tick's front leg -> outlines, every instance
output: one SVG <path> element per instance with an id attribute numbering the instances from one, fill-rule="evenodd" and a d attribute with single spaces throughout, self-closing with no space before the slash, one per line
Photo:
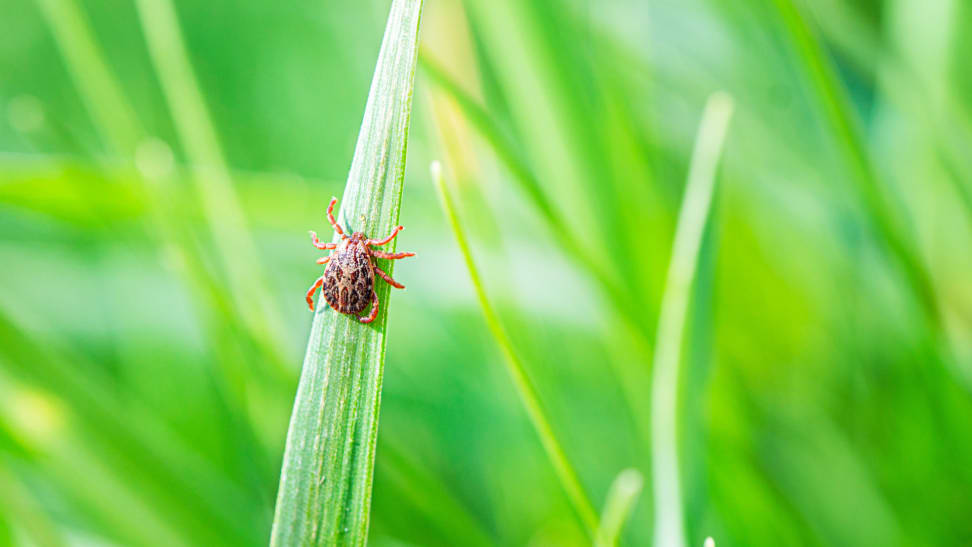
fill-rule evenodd
<path id="1" fill-rule="evenodd" d="M 324 276 L 317 279 L 307 292 L 306 299 L 308 304 L 311 311 L 314 311 L 314 303 L 313 298 L 314 294 L 318 288 L 322 286 L 324 282 Z"/>
<path id="2" fill-rule="evenodd" d="M 390 276 L 380 268 L 378 266 L 374 266 L 374 269 L 378 274 L 381 277 L 388 283 L 394 287 L 404 289 L 404 285 L 397 282 Z"/>
<path id="3" fill-rule="evenodd" d="M 317 235 L 315 231 L 310 231 L 313 246 L 319 249 L 324 250 L 331 250 L 336 249 L 337 245 L 334 243 L 323 243 L 319 240 Z"/>
<path id="4" fill-rule="evenodd" d="M 343 238 L 341 239 L 347 239 L 348 237 L 344 232 L 342 228 L 336 221 L 333 215 L 333 210 L 335 205 L 337 201 L 337 197 L 332 197 L 327 210 L 327 217 L 329 222 L 337 233 Z"/>
<path id="5" fill-rule="evenodd" d="M 415 256 L 415 253 L 410 252 L 388 253 L 372 249 L 370 250 L 370 254 L 376 257 L 391 260 L 399 259 L 407 257 Z"/>
<path id="6" fill-rule="evenodd" d="M 402 226 L 398 226 L 394 228 L 391 234 L 383 239 L 369 239 L 366 241 L 366 245 L 373 245 L 377 246 L 384 245 L 388 243 L 394 239 L 400 231 L 405 228 Z"/>
<path id="7" fill-rule="evenodd" d="M 316 263 L 319 264 L 324 265 L 322 264 L 327 264 L 331 258 L 331 254 L 330 256 L 322 257 L 316 260 Z"/>
<path id="8" fill-rule="evenodd" d="M 363 323 L 369 323 L 373 322 L 376 318 L 378 314 L 379 308 L 379 301 L 376 293 L 373 288 L 371 298 L 372 296 L 373 305 L 372 310 L 368 317 L 358 319 Z"/>

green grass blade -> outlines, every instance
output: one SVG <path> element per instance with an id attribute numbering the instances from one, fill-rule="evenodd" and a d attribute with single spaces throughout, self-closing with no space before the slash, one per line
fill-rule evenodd
<path id="1" fill-rule="evenodd" d="M 795 47 L 833 137 L 851 172 L 864 206 L 876 231 L 900 265 L 931 326 L 940 328 L 942 319 L 934 284 L 911 239 L 906 236 L 893 207 L 882 186 L 846 94 L 818 39 L 800 11 L 791 0 L 774 0 L 773 3 L 782 20 L 784 28 Z"/>
<path id="2" fill-rule="evenodd" d="M 435 526 L 450 544 L 461 545 L 472 547 L 485 547 L 497 544 L 496 540 L 484 528 L 482 524 L 434 473 L 401 450 L 385 434 L 381 442 L 382 459 L 378 462 L 379 473 L 387 477 L 395 493 L 395 498 L 401 502 L 408 502 Z M 433 537 L 431 530 L 425 536 Z"/>
<path id="3" fill-rule="evenodd" d="M 624 524 L 628 518 L 638 497 L 642 490 L 644 481 L 641 473 L 635 469 L 624 469 L 616 478 L 609 489 L 595 543 L 596 547 L 608 547 L 618 545 L 620 534 Z"/>
<path id="4" fill-rule="evenodd" d="M 432 164 L 432 177 L 438 190 L 442 205 L 461 251 L 485 318 L 487 324 L 503 354 L 506 365 L 519 397 L 557 475 L 585 530 L 593 536 L 598 527 L 598 520 L 592 505 L 582 487 L 575 471 L 564 452 L 542 407 L 535 387 L 527 375 L 522 362 L 514 350 L 512 344 L 486 294 L 464 233 L 459 223 L 451 197 L 445 186 L 439 162 Z"/>
<path id="5" fill-rule="evenodd" d="M 249 514 L 248 501 L 237 486 L 169 431 L 167 426 L 154 419 L 144 408 L 129 401 L 121 403 L 111 388 L 112 382 L 78 352 L 56 348 L 57 344 L 42 343 L 27 333 L 25 327 L 12 319 L 4 305 L 0 304 L 0 363 L 0 368 L 26 385 L 55 395 L 76 417 L 76 428 L 91 440 L 91 445 L 102 448 L 116 464 L 115 474 L 124 478 L 126 488 L 147 499 L 153 499 L 155 509 L 179 529 L 186 530 L 190 535 L 201 534 L 213 540 L 220 538 L 246 545 L 254 529 L 254 522 L 238 518 L 242 511 Z M 81 457 L 74 453 L 75 465 Z"/>
<path id="6" fill-rule="evenodd" d="M 287 439 L 271 539 L 271 545 L 364 545 L 367 539 L 385 347 L 385 334 L 390 286 L 380 281 L 375 285 L 382 307 L 377 319 L 369 325 L 329 309 L 321 298 L 313 323 Z M 349 220 L 354 229 L 375 236 L 388 234 L 398 222 L 404 180 L 405 156 L 422 4 L 421 0 L 395 0 L 392 5 L 343 199 L 340 220 L 346 227 Z M 382 268 L 391 275 L 393 263 L 383 263 Z"/>
<path id="7" fill-rule="evenodd" d="M 7 469 L 8 462 L 0 456 L 0 514 L 10 517 L 12 522 L 20 528 L 31 543 L 41 547 L 59 547 L 66 544 L 56 527 L 46 514 L 42 510 L 40 505 L 18 478 Z"/>
<path id="8" fill-rule="evenodd" d="M 599 261 L 587 253 L 579 253 L 575 250 L 582 247 L 572 230 L 544 192 L 536 176 L 517 151 L 517 145 L 500 128 L 485 109 L 449 75 L 439 64 L 426 54 L 420 58 L 420 66 L 431 81 L 453 99 L 465 117 L 490 146 L 496 156 L 510 172 L 514 181 L 540 213 L 554 237 L 564 251 L 564 256 L 577 262 L 600 286 L 616 309 L 620 310 L 636 331 L 640 333 L 640 311 L 632 302 L 624 288 Z"/>
<path id="9" fill-rule="evenodd" d="M 257 330 L 246 328 L 246 322 L 233 308 L 220 278 L 208 271 L 189 233 L 176 219 L 183 203 L 176 203 L 177 193 L 171 187 L 174 167 L 168 145 L 147 137 L 116 75 L 112 72 L 84 14 L 73 0 L 56 1 L 38 0 L 74 82 L 107 148 L 139 168 L 129 176 L 144 190 L 148 225 L 158 244 L 167 255 L 180 257 L 179 263 L 184 264 L 178 271 L 183 281 L 193 292 L 193 300 L 208 329 L 207 339 L 221 339 L 233 342 L 226 344 L 214 344 L 232 408 L 239 415 L 246 414 L 246 399 L 255 397 L 268 398 L 265 393 L 272 382 L 251 381 L 248 387 L 244 374 L 248 364 L 270 379 L 280 379 L 266 363 L 282 363 L 280 349 L 264 345 L 264 352 L 255 356 L 242 356 L 236 336 L 217 334 L 221 332 L 247 333 L 259 344 L 264 334 Z M 154 158 L 156 173 L 149 173 L 153 166 L 151 151 L 160 152 L 169 152 L 168 162 Z M 114 170 L 118 167 L 101 162 L 99 169 L 105 171 Z M 88 205 L 82 200 L 78 206 L 85 209 Z M 248 396 L 243 386 L 251 388 Z M 287 375 L 283 379 L 289 382 L 291 378 Z"/>
<path id="10" fill-rule="evenodd" d="M 633 293 L 611 273 L 605 262 L 586 252 L 576 252 L 586 246 L 572 235 L 572 231 L 556 208 L 552 206 L 543 191 L 539 180 L 520 152 L 521 146 L 502 129 L 492 113 L 487 110 L 428 54 L 420 55 L 419 65 L 425 75 L 453 101 L 465 118 L 486 142 L 496 157 L 508 170 L 514 182 L 538 211 L 555 244 L 559 245 L 563 256 L 577 265 L 594 283 L 618 316 L 618 321 L 611 329 L 621 338 L 629 340 L 631 345 L 619 344 L 622 355 L 610 360 L 625 392 L 625 396 L 638 427 L 639 435 L 647 453 L 649 449 L 650 435 L 648 401 L 642 394 L 648 389 L 648 374 L 652 342 L 649 336 L 651 321 Z M 638 208 L 637 216 L 653 216 L 644 208 Z M 626 170 L 630 174 L 637 174 L 637 168 Z M 638 150 L 630 150 L 631 154 L 640 154 Z"/>
<path id="11" fill-rule="evenodd" d="M 125 156 L 131 156 L 142 137 L 142 130 L 133 109 L 123 95 L 120 85 L 105 62 L 95 42 L 85 17 L 73 0 L 38 0 L 38 4 L 49 25 L 74 81 L 80 87 L 82 99 L 95 121 L 95 125 L 105 141 L 115 152 Z"/>
<path id="12" fill-rule="evenodd" d="M 555 232 L 564 234 L 568 237 L 573 237 L 564 219 L 547 197 L 539 182 L 508 138 L 486 110 L 455 81 L 438 62 L 433 59 L 430 54 L 423 50 L 419 58 L 419 66 L 428 77 L 454 100 L 472 124 L 489 143 L 505 166 L 510 170 L 517 182 Z"/>
<path id="13" fill-rule="evenodd" d="M 265 338 L 262 342 L 271 348 L 286 348 L 281 320 L 264 281 L 255 245 L 249 233 L 244 215 L 220 146 L 216 130 L 209 116 L 204 99 L 191 67 L 173 4 L 170 0 L 137 0 L 136 5 L 149 50 L 182 143 L 194 171 L 194 178 L 217 252 L 229 277 L 234 300 L 254 335 Z M 280 371 L 285 378 L 286 371 Z"/>
<path id="14" fill-rule="evenodd" d="M 662 299 L 652 374 L 652 471 L 655 518 L 654 544 L 658 547 L 685 546 L 681 495 L 678 474 L 676 420 L 679 363 L 691 286 L 695 275 L 701 242 L 710 208 L 717 166 L 733 108 L 732 99 L 722 93 L 715 93 L 707 101 L 692 157 L 685 193 L 676 228 L 672 254 Z"/>

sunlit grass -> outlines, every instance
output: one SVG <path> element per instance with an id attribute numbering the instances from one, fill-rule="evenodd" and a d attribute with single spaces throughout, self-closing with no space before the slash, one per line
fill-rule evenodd
<path id="1" fill-rule="evenodd" d="M 378 317 L 370 324 L 361 323 L 358 317 L 339 313 L 329 308 L 322 294 L 318 300 L 287 438 L 270 541 L 271 545 L 367 545 L 385 354 L 390 285 L 376 277 L 374 290 L 377 295 Z M 343 226 L 377 238 L 398 226 L 402 200 L 405 164 L 422 0 L 397 0 L 392 4 L 337 222 Z M 383 260 L 380 267 L 392 276 L 394 262 Z M 395 240 L 386 249 L 394 253 Z"/>
<path id="2" fill-rule="evenodd" d="M 680 209 L 660 313 L 652 373 L 652 468 L 655 515 L 654 526 L 656 547 L 685 545 L 683 508 L 677 441 L 679 370 L 692 285 L 696 275 L 699 254 L 715 187 L 716 171 L 733 108 L 732 99 L 723 93 L 716 93 L 709 98 L 702 116 L 689 170 L 683 203 Z"/>
<path id="3" fill-rule="evenodd" d="M 374 503 L 364 509 L 362 489 L 343 504 L 372 545 L 649 545 L 671 510 L 689 545 L 871 545 L 968 543 L 972 452 L 972 291 L 972 178 L 966 150 L 972 124 L 968 3 L 794 1 L 584 4 L 555 1 L 467 0 L 426 5 L 408 155 L 400 247 L 419 253 L 396 273 L 409 290 L 392 294 L 383 367 L 354 369 L 382 375 L 381 428 L 374 446 L 372 422 L 337 419 L 361 427 L 349 455 L 375 457 L 376 476 L 362 473 Z M 0 481 L 0 544 L 266 545 L 301 352 L 312 321 L 302 295 L 319 270 L 305 231 L 324 228 L 323 208 L 344 186 L 391 0 L 286 6 L 246 0 L 234 3 L 11 0 L 0 39 Z M 736 103 L 728 138 L 681 323 L 665 312 L 682 205 L 693 194 L 686 183 L 706 99 L 723 88 Z M 529 380 L 553 441 L 544 442 L 515 387 L 425 167 L 435 157 L 448 167 L 450 193 L 491 312 Z M 397 196 L 373 213 L 345 195 L 345 219 L 392 221 Z M 359 156 L 392 170 L 403 158 L 374 151 Z"/>
<path id="4" fill-rule="evenodd" d="M 467 240 L 459 221 L 453 201 L 445 184 L 440 163 L 434 162 L 431 166 L 431 175 L 450 226 L 454 234 L 487 325 L 503 355 L 507 370 L 518 396 L 565 491 L 587 532 L 594 536 L 598 528 L 598 517 L 559 441 L 542 406 L 537 391 L 501 322 L 487 296 Z"/>

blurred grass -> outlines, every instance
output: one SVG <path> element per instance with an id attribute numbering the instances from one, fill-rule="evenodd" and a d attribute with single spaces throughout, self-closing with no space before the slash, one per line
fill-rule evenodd
<path id="1" fill-rule="evenodd" d="M 453 201 L 444 179 L 441 163 L 437 161 L 431 164 L 431 176 L 436 187 L 446 216 L 453 231 L 488 327 L 503 354 L 508 372 L 518 396 L 565 491 L 579 517 L 581 524 L 593 538 L 600 526 L 592 505 L 578 480 L 576 471 L 570 462 L 552 428 L 522 360 L 518 355 L 486 294 L 467 240 L 458 218 Z"/>
<path id="2" fill-rule="evenodd" d="M 494 308 L 530 372 L 554 429 L 594 507 L 602 507 L 619 469 L 637 468 L 650 488 L 650 365 L 665 273 L 699 112 L 711 91 L 723 88 L 736 99 L 736 114 L 687 318 L 677 437 L 687 544 L 715 536 L 718 544 L 963 544 L 971 541 L 972 437 L 972 227 L 968 200 L 972 168 L 965 151 L 972 115 L 968 3 L 907 0 L 662 3 L 469 0 L 427 3 L 410 147 L 407 206 L 401 220 L 417 259 L 398 274 L 408 287 L 391 310 L 370 536 L 373 545 L 455 545 L 467 530 L 483 544 L 589 544 L 502 370 L 426 172 L 430 159 L 444 157 L 456 173 L 454 196 Z M 310 322 L 301 294 L 316 270 L 304 234 L 321 222 L 321 199 L 337 193 L 348 171 L 389 0 L 289 7 L 253 2 L 172 3 L 185 51 L 179 64 L 192 70 L 205 117 L 248 232 L 268 304 L 227 288 L 231 274 L 213 238 L 214 221 L 196 192 L 202 156 L 192 150 L 147 43 L 173 46 L 161 20 L 142 21 L 137 3 L 13 1 L 5 10 L 0 59 L 0 467 L 0 543 L 233 544 L 265 543 L 302 335 L 274 337 L 240 307 L 276 309 L 283 333 L 304 333 Z M 641 546 L 652 541 L 654 502 L 642 495 L 633 507 L 620 543 Z"/>
<path id="3" fill-rule="evenodd" d="M 702 115 L 690 162 L 683 202 L 679 210 L 676 230 L 660 309 L 655 349 L 652 365 L 651 415 L 652 419 L 652 475 L 654 479 L 655 518 L 654 546 L 685 546 L 684 522 L 677 435 L 678 413 L 678 396 L 680 380 L 681 346 L 688 345 L 684 337 L 689 304 L 714 193 L 718 166 L 733 110 L 733 99 L 723 92 L 716 91 L 707 100 Z"/>
<path id="4" fill-rule="evenodd" d="M 604 508 L 601 515 L 598 532 L 594 544 L 599 547 L 604 547 L 618 544 L 622 529 L 643 487 L 643 476 L 637 470 L 627 469 L 620 472 L 612 484 L 607 494 Z"/>

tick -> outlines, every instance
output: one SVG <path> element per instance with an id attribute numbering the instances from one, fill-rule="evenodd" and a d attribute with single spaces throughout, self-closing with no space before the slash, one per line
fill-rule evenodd
<path id="1" fill-rule="evenodd" d="M 310 231 L 313 245 L 318 249 L 335 251 L 330 255 L 317 260 L 317 264 L 327 264 L 323 275 L 317 279 L 307 292 L 306 299 L 311 311 L 315 310 L 313 297 L 318 287 L 322 287 L 322 293 L 329 306 L 341 313 L 357 316 L 367 309 L 369 303 L 373 303 L 370 314 L 364 318 L 359 318 L 362 323 L 370 323 L 376 318 L 379 310 L 379 301 L 374 289 L 375 273 L 393 287 L 404 289 L 403 285 L 397 282 L 375 264 L 372 257 L 394 260 L 414 256 L 412 252 L 388 253 L 370 247 L 384 245 L 392 241 L 404 227 L 399 225 L 384 239 L 369 239 L 361 232 L 355 232 L 349 237 L 333 217 L 333 210 L 338 198 L 332 198 L 327 210 L 327 219 L 341 239 L 340 243 L 321 243 L 315 231 Z"/>

